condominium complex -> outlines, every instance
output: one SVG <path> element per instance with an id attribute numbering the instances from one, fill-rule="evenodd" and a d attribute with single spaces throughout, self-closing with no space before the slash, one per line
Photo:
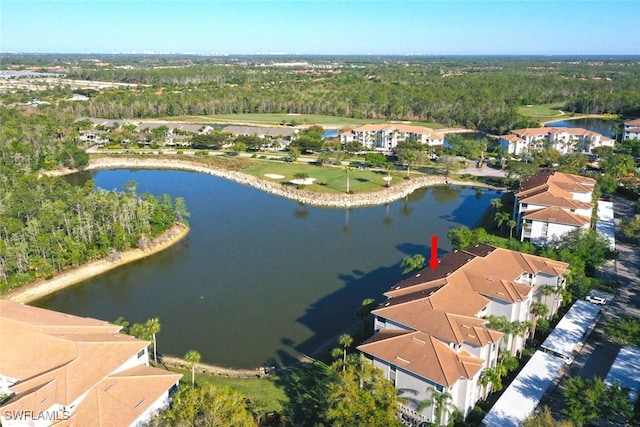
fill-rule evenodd
<path id="1" fill-rule="evenodd" d="M 400 124 L 369 124 L 343 132 L 340 136 L 341 143 L 358 142 L 368 149 L 373 149 L 385 152 L 390 152 L 394 150 L 400 142 L 411 141 L 430 146 L 440 146 L 444 144 L 444 134 L 437 133 L 432 129 L 420 126 L 416 126 Z"/>
<path id="2" fill-rule="evenodd" d="M 548 170 L 544 170 L 533 176 L 524 180 L 515 194 L 513 217 L 517 224 L 517 230 L 521 241 L 530 241 L 537 246 L 543 246 L 551 243 L 565 234 L 576 229 L 590 229 L 593 207 L 592 196 L 595 185 L 595 180 L 591 178 Z"/>
<path id="3" fill-rule="evenodd" d="M 417 422 L 432 422 L 436 420 L 437 408 L 432 405 L 419 412 L 420 403 L 433 398 L 434 394 L 448 393 L 451 397 L 450 403 L 466 416 L 478 400 L 485 397 L 491 388 L 481 386 L 480 379 L 484 371 L 497 366 L 499 348 L 515 355 L 523 349 L 527 331 L 507 335 L 491 328 L 487 321 L 488 316 L 503 317 L 508 323 L 532 321 L 530 310 L 532 302 L 540 302 L 548 306 L 550 315 L 556 313 L 560 302 L 559 290 L 564 287 L 568 264 L 518 252 L 480 244 L 465 250 L 455 251 L 442 257 L 436 269 L 425 268 L 391 287 L 384 295 L 389 298 L 373 311 L 375 335 L 357 348 L 393 382 L 404 402 L 401 406 L 403 413 Z M 441 424 L 446 425 L 450 415 L 444 412 L 440 418 Z M 553 297 L 544 292 L 543 288 L 553 289 Z"/>
<path id="4" fill-rule="evenodd" d="M 168 405 L 171 394 L 176 391 L 182 375 L 149 366 L 148 347 L 149 343 L 120 333 L 121 327 L 99 320 L 74 316 L 0 299 L 0 396 L 9 396 L 0 407 L 0 421 L 4 427 L 21 426 L 136 426 L 145 424 L 152 415 Z"/>
<path id="5" fill-rule="evenodd" d="M 636 139 L 640 139 L 640 119 L 636 119 L 634 120 L 628 121 L 624 123 L 624 129 L 623 140 Z"/>
<path id="6" fill-rule="evenodd" d="M 510 134 L 500 136 L 499 141 L 501 145 L 509 154 L 518 155 L 528 152 L 541 151 L 551 148 L 558 150 L 562 154 L 566 154 L 576 152 L 590 154 L 594 148 L 601 147 L 609 147 L 613 148 L 614 144 L 613 139 L 593 131 L 580 128 L 552 127 L 543 127 L 539 128 L 529 128 L 513 130 Z"/>

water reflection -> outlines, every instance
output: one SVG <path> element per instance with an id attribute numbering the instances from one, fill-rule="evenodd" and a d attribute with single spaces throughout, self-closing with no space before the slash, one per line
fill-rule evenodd
<path id="1" fill-rule="evenodd" d="M 449 229 L 461 225 L 473 226 L 496 192 L 444 187 L 421 190 L 388 205 L 348 210 L 316 208 L 266 194 L 254 189 L 207 175 L 180 171 L 138 171 L 117 170 L 78 174 L 71 179 L 80 184 L 93 177 L 98 187 L 114 190 L 133 179 L 139 183 L 139 191 L 185 197 L 190 213 L 191 234 L 184 241 L 164 252 L 118 269 L 38 301 L 38 305 L 83 316 L 114 320 L 122 316 L 134 323 L 158 316 L 163 324 L 159 339 L 160 352 L 181 355 L 193 348 L 202 353 L 203 361 L 228 366 L 254 368 L 269 360 L 282 360 L 295 356 L 297 351 L 309 351 L 342 331 L 344 327 L 358 321 L 355 311 L 364 298 L 380 299 L 382 292 L 401 277 L 399 264 L 404 256 L 427 252 L 431 235 L 440 235 L 441 252 L 451 250 L 446 235 Z"/>

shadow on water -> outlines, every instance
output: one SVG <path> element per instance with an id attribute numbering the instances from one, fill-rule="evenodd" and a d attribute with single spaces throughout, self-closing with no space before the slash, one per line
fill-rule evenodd
<path id="1" fill-rule="evenodd" d="M 372 298 L 378 303 L 385 299 L 383 293 L 390 289 L 394 284 L 409 277 L 401 273 L 403 269 L 399 263 L 390 266 L 377 268 L 367 273 L 359 270 L 352 271 L 338 276 L 345 285 L 337 291 L 325 296 L 307 307 L 304 315 L 296 320 L 312 331 L 312 337 L 298 344 L 289 338 L 282 339 L 283 344 L 291 349 L 291 353 L 298 355 L 308 355 L 328 362 L 331 349 L 338 347 L 337 338 L 341 333 L 349 333 L 353 336 L 360 334 L 360 320 L 355 313 L 361 305 L 356 303 L 350 312 L 334 313 L 333 325 L 342 325 L 343 329 L 327 327 L 327 313 L 334 312 L 334 307 L 342 305 L 344 300 L 361 302 L 368 298 Z M 407 242 L 396 245 L 396 249 L 408 256 L 416 254 L 423 254 L 428 261 L 431 248 L 425 245 Z M 279 352 L 280 363 L 284 366 L 288 366 L 299 359 L 283 351 Z M 448 252 L 439 247 L 438 257 L 442 256 Z M 354 342 L 352 348 L 360 343 Z"/>
<path id="2" fill-rule="evenodd" d="M 312 331 L 312 337 L 300 343 L 290 343 L 291 347 L 304 354 L 316 354 L 320 348 L 324 347 L 339 334 L 343 332 L 344 327 L 355 324 L 360 321 L 356 315 L 356 311 L 359 307 L 359 303 L 365 299 L 372 298 L 378 301 L 383 299 L 382 293 L 388 290 L 392 284 L 401 279 L 401 270 L 399 263 L 389 267 L 380 267 L 367 273 L 356 270 L 338 276 L 345 285 L 337 291 L 325 296 L 308 306 L 303 316 L 296 320 Z M 351 311 L 336 312 L 332 324 L 337 325 L 342 325 L 343 329 L 327 327 L 327 313 L 333 312 L 334 307 L 342 305 L 344 300 L 353 301 L 359 301 L 353 307 Z M 335 347 L 338 343 L 334 343 L 328 349 Z"/>

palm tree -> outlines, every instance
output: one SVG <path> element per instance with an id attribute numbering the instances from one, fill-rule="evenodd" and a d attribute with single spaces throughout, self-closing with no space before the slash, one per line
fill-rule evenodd
<path id="1" fill-rule="evenodd" d="M 509 226 L 510 232 L 509 238 L 511 239 L 513 236 L 513 229 L 516 227 L 517 223 L 515 220 L 512 219 L 508 221 L 507 224 Z"/>
<path id="2" fill-rule="evenodd" d="M 435 412 L 434 423 L 436 425 L 441 425 L 443 420 L 451 413 L 455 410 L 455 406 L 452 401 L 452 395 L 448 392 L 439 392 L 434 388 L 430 389 L 431 396 L 427 399 L 421 402 L 416 410 L 419 413 L 429 407 L 433 407 Z"/>
<path id="3" fill-rule="evenodd" d="M 346 166 L 348 167 L 345 167 L 346 177 L 346 192 L 349 193 L 350 191 L 350 173 L 352 169 L 350 166 Z"/>
<path id="4" fill-rule="evenodd" d="M 490 200 L 490 203 L 493 211 L 496 212 L 503 206 L 502 199 L 500 198 L 495 198 Z"/>
<path id="5" fill-rule="evenodd" d="M 535 302 L 530 306 L 530 311 L 532 315 L 532 331 L 531 336 L 533 340 L 538 320 L 541 317 L 545 317 L 549 314 L 549 309 L 547 305 L 543 303 Z"/>
<path id="6" fill-rule="evenodd" d="M 494 219 L 501 232 L 502 232 L 502 228 L 503 224 L 507 222 L 510 218 L 509 214 L 505 212 L 496 212 Z"/>
<path id="7" fill-rule="evenodd" d="M 424 267 L 426 261 L 424 256 L 420 254 L 416 254 L 414 255 L 405 257 L 402 261 L 401 266 L 405 268 L 401 274 L 406 274 Z"/>
<path id="8" fill-rule="evenodd" d="M 160 321 L 159 323 L 159 318 L 156 317 L 149 319 L 145 322 L 145 328 L 148 334 L 152 335 L 153 345 L 153 358 L 157 363 L 157 351 L 156 334 L 160 332 L 161 326 Z"/>
<path id="9" fill-rule="evenodd" d="M 190 366 L 192 374 L 192 387 L 195 387 L 195 366 L 200 362 L 201 358 L 201 356 L 199 352 L 195 350 L 191 350 L 187 352 L 185 356 L 185 360 Z"/>
<path id="10" fill-rule="evenodd" d="M 541 287 L 541 291 L 544 297 L 544 302 L 548 307 L 548 297 L 553 294 L 556 293 L 556 289 L 552 286 L 547 284 Z M 556 307 L 554 307 L 550 310 L 552 310 Z"/>
<path id="11" fill-rule="evenodd" d="M 338 342 L 343 348 L 343 372 L 346 368 L 347 349 L 353 342 L 353 338 L 348 334 L 342 334 L 339 338 Z"/>
<path id="12" fill-rule="evenodd" d="M 390 171 L 392 168 L 392 163 L 388 162 L 386 162 L 385 161 L 384 166 L 387 171 L 387 175 L 386 186 L 389 187 L 390 185 L 391 180 Z"/>
<path id="13" fill-rule="evenodd" d="M 366 320 L 370 315 L 371 311 L 375 306 L 375 300 L 371 298 L 367 298 L 362 301 L 361 306 L 357 309 L 356 314 L 361 320 L 362 332 L 361 330 L 362 335 L 362 339 L 364 339 L 365 333 L 365 326 Z"/>

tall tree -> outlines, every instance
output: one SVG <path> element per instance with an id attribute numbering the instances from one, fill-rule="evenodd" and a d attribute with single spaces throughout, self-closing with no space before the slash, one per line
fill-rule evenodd
<path id="1" fill-rule="evenodd" d="M 144 326 L 147 331 L 147 333 L 151 335 L 153 342 L 153 358 L 156 363 L 157 361 L 157 349 L 156 334 L 160 332 L 161 326 L 159 318 L 156 317 L 149 319 L 145 322 Z"/>
<path id="2" fill-rule="evenodd" d="M 430 388 L 430 397 L 419 404 L 416 412 L 420 413 L 427 408 L 432 407 L 435 415 L 434 418 L 434 425 L 439 426 L 448 421 L 448 415 L 452 413 L 456 408 L 453 402 L 452 395 L 448 392 L 439 392 L 434 388 Z"/>
<path id="3" fill-rule="evenodd" d="M 201 358 L 201 356 L 199 352 L 195 350 L 189 350 L 185 355 L 185 360 L 190 366 L 191 371 L 192 375 L 192 387 L 195 387 L 195 369 L 196 365 L 200 362 Z"/>

